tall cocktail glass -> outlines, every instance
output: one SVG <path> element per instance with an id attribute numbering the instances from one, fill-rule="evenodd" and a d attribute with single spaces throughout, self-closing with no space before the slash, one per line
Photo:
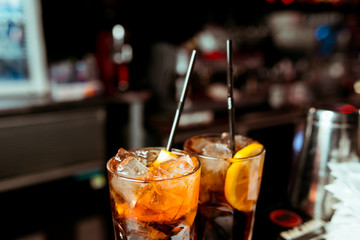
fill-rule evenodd
<path id="1" fill-rule="evenodd" d="M 229 148 L 229 138 L 228 134 L 205 134 L 203 135 L 195 136 L 185 141 L 184 146 L 184 150 L 189 152 L 196 153 L 201 161 L 202 167 L 198 214 L 196 218 L 196 232 L 199 239 L 219 239 L 223 240 L 228 239 L 251 239 L 256 205 L 260 189 L 265 153 L 265 149 L 260 143 L 256 145 L 262 148 L 257 150 L 255 155 L 236 159 L 233 158 L 233 154 Z M 238 151 L 251 144 L 257 142 L 252 139 L 239 135 L 235 135 L 235 149 Z"/>
<path id="2" fill-rule="evenodd" d="M 184 151 L 172 149 L 171 153 L 162 148 L 154 147 L 128 151 L 120 149 L 116 156 L 110 159 L 107 164 L 110 195 L 112 213 L 115 236 L 115 240 L 124 239 L 152 239 L 156 240 L 167 239 L 194 239 L 194 221 L 197 210 L 198 203 L 201 165 L 197 157 Z M 165 154 L 160 158 L 159 153 L 163 150 Z"/>

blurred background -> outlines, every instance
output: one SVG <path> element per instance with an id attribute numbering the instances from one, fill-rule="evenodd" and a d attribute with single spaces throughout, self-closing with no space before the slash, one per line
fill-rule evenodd
<path id="1" fill-rule="evenodd" d="M 179 2 L 156 4 L 114 0 L 47 1 L 43 0 L 0 0 L 0 218 L 5 225 L 1 234 L 4 239 L 113 239 L 105 166 L 106 160 L 115 155 L 119 146 L 130 149 L 146 146 L 165 146 L 192 50 L 197 49 L 198 53 L 190 86 L 190 90 L 173 146 L 181 149 L 184 140 L 196 134 L 227 131 L 226 40 L 233 39 L 234 91 L 236 113 L 236 132 L 249 136 L 263 143 L 267 149 L 267 153 L 262 186 L 257 212 L 254 239 L 279 234 L 268 221 L 268 211 L 286 203 L 292 166 L 301 148 L 304 123 L 308 108 L 320 103 L 346 103 L 358 108 L 360 104 L 360 0 L 260 0 L 198 4 Z"/>

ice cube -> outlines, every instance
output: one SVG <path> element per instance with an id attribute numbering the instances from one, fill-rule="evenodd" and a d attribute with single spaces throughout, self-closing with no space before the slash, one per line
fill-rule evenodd
<path id="1" fill-rule="evenodd" d="M 193 171 L 195 167 L 193 162 L 190 156 L 186 155 L 181 155 L 176 161 L 175 159 L 173 164 L 171 164 L 171 168 L 168 170 L 173 174 L 179 174 L 183 175 L 187 173 L 189 173 Z"/>
<path id="2" fill-rule="evenodd" d="M 121 156 L 125 155 L 129 155 L 130 153 L 126 150 L 124 148 L 120 148 L 117 153 L 115 157 L 116 160 L 121 161 Z"/>
<path id="3" fill-rule="evenodd" d="M 118 176 L 112 176 L 109 183 L 110 185 L 111 190 L 110 192 L 115 202 L 125 202 L 130 206 L 128 207 L 133 208 L 135 206 L 137 198 L 138 193 L 140 192 L 143 186 L 135 182 L 128 181 L 122 178 L 116 177 Z"/>
<path id="4" fill-rule="evenodd" d="M 140 239 L 155 240 L 168 239 L 168 236 L 164 233 L 158 230 L 153 227 L 139 221 L 137 222 L 132 221 L 128 220 L 127 222 L 126 220 L 126 227 L 128 234 L 127 236 L 129 240 L 133 239 L 142 240 Z"/>
<path id="5" fill-rule="evenodd" d="M 178 225 L 180 226 L 175 227 L 172 231 L 174 235 L 172 236 L 171 237 L 172 240 L 177 240 L 190 239 L 191 234 L 191 230 L 190 227 L 182 224 Z"/>
<path id="6" fill-rule="evenodd" d="M 232 153 L 230 149 L 229 150 L 228 145 L 220 143 L 210 143 L 204 147 L 202 151 L 204 155 L 217 158 L 217 157 L 226 158 L 230 158 L 232 157 Z"/>
<path id="7" fill-rule="evenodd" d="M 148 151 L 146 155 L 146 158 L 149 164 L 156 160 L 159 154 L 159 152 Z"/>
<path id="8" fill-rule="evenodd" d="M 156 179 L 161 179 L 178 177 L 184 175 L 193 171 L 195 167 L 191 158 L 187 155 L 183 155 L 176 159 L 166 161 L 160 164 L 158 168 L 154 171 L 160 173 L 158 174 Z"/>
<path id="9" fill-rule="evenodd" d="M 155 169 L 149 173 L 146 177 L 147 180 L 154 180 L 167 179 L 171 178 L 171 175 L 169 171 L 168 173 L 168 171 L 161 168 L 157 168 Z"/>
<path id="10" fill-rule="evenodd" d="M 135 156 L 129 156 L 122 160 L 122 161 L 117 167 L 117 173 L 132 178 L 145 176 L 149 171 L 149 169 L 142 163 L 141 162 L 139 158 Z"/>
<path id="11" fill-rule="evenodd" d="M 230 134 L 228 132 L 224 132 L 222 133 L 220 138 L 222 143 L 228 143 L 230 139 Z"/>
<path id="12" fill-rule="evenodd" d="M 237 151 L 243 148 L 253 142 L 254 140 L 251 139 L 241 135 L 236 135 L 235 137 L 235 141 L 236 145 L 235 147 Z"/>
<path id="13" fill-rule="evenodd" d="M 205 138 L 194 138 L 192 141 L 194 142 L 191 144 L 191 148 L 197 153 L 201 153 L 202 151 L 206 146 L 206 145 L 211 144 L 211 141 L 209 139 Z"/>

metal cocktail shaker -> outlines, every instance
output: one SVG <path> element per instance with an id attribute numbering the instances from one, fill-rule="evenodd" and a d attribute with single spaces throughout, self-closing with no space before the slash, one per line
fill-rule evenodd
<path id="1" fill-rule="evenodd" d="M 315 219 L 330 220 L 334 212 L 333 207 L 336 200 L 324 187 L 333 181 L 328 165 L 329 162 L 336 162 L 359 161 L 358 155 L 359 151 L 358 141 L 359 127 L 359 114 L 358 110 L 350 105 L 333 105 L 317 108 L 313 107 L 309 109 L 307 117 L 304 135 L 303 145 L 298 158 L 294 163 L 293 178 L 290 185 L 290 200 L 293 207 L 302 211 Z"/>

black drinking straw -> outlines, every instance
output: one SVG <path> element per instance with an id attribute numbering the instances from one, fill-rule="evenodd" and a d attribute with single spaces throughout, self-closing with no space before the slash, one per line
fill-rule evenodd
<path id="1" fill-rule="evenodd" d="M 181 114 L 183 109 L 184 103 L 188 90 L 188 84 L 190 76 L 192 72 L 195 60 L 196 54 L 196 50 L 193 50 L 191 58 L 189 64 L 188 68 L 183 87 L 181 96 L 177 107 L 176 112 L 171 131 L 169 137 L 166 149 L 167 151 L 171 151 L 172 146 L 173 144 L 175 131 L 178 125 Z"/>
<path id="2" fill-rule="evenodd" d="M 229 147 L 234 153 L 235 151 L 235 128 L 234 130 L 235 124 L 235 110 L 233 104 L 233 79 L 232 58 L 232 42 L 231 40 L 227 40 L 227 75 L 228 95 L 227 101 L 228 109 L 229 130 L 230 138 L 230 143 Z"/>

